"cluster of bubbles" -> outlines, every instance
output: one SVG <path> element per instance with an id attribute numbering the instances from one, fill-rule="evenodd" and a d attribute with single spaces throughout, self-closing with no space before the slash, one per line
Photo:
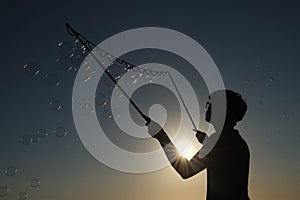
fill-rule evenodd
<path id="1" fill-rule="evenodd" d="M 55 73 L 46 73 L 44 74 L 40 71 L 39 66 L 37 63 L 31 62 L 29 62 L 23 65 L 24 73 L 29 76 L 33 77 L 34 76 L 41 76 L 46 84 L 47 85 L 51 87 L 55 87 L 60 85 L 60 81 L 58 75 Z"/>
<path id="2" fill-rule="evenodd" d="M 35 134 L 30 135 L 28 134 L 22 135 L 19 139 L 20 143 L 22 143 L 24 145 L 29 145 L 33 143 L 37 143 L 42 139 L 46 138 L 48 135 L 48 131 L 45 129 L 41 129 Z"/>
<path id="3" fill-rule="evenodd" d="M 282 95 L 286 96 L 289 94 L 289 90 L 281 87 L 285 85 L 281 85 L 280 81 L 277 77 L 273 75 L 271 71 L 264 67 L 261 62 L 258 61 L 255 65 L 255 71 L 256 71 L 255 75 L 255 79 L 249 80 L 251 79 L 246 79 L 245 84 L 247 89 L 252 88 L 256 88 L 259 86 L 265 87 L 266 91 L 267 90 L 271 89 L 271 86 L 276 87 L 277 91 L 279 91 Z M 280 112 L 277 117 L 281 120 L 286 120 L 288 121 L 297 119 L 296 118 L 296 114 L 285 110 L 285 111 Z M 261 112 L 267 107 L 267 100 L 263 98 L 259 98 L 261 99 L 255 99 L 255 107 L 256 111 Z M 266 139 L 268 140 L 271 138 L 272 134 L 266 134 Z M 295 139 L 300 140 L 300 135 L 297 135 Z M 261 77 L 259 78 L 256 77 Z"/>
<path id="4" fill-rule="evenodd" d="M 85 57 L 86 57 L 88 53 L 83 45 L 80 44 L 79 40 L 74 40 L 76 41 L 72 44 L 69 42 L 59 42 L 58 45 L 60 54 L 56 61 L 58 64 L 59 69 L 65 71 L 77 71 Z"/>
<path id="5" fill-rule="evenodd" d="M 275 82 L 276 80 L 274 76 L 273 75 L 269 75 L 267 72 L 263 73 L 264 69 L 261 63 L 262 62 L 257 61 L 255 65 L 255 71 L 260 73 L 260 75 L 263 75 L 263 79 L 265 80 L 265 86 L 269 86 Z M 247 79 L 246 81 L 245 79 L 245 84 L 247 87 L 248 88 L 254 88 L 260 85 L 259 82 L 259 80 L 251 80 Z M 261 99 L 257 99 L 256 102 L 256 110 L 259 112 L 261 112 L 263 109 L 265 102 Z M 255 77 L 257 77 L 256 75 Z"/>
<path id="6" fill-rule="evenodd" d="M 59 42 L 58 44 L 59 50 L 59 54 L 57 60 L 56 58 L 57 68 L 58 69 L 62 71 L 71 71 L 76 72 L 79 68 L 81 64 L 81 63 L 87 54 L 87 52 L 84 47 L 80 44 L 78 40 L 74 41 L 72 45 L 72 42 Z M 62 84 L 57 73 L 47 73 L 42 71 L 37 63 L 33 62 L 28 62 L 23 65 L 23 69 L 25 74 L 32 77 L 42 77 L 47 86 L 54 87 L 56 87 Z"/>
<path id="7" fill-rule="evenodd" d="M 6 176 L 15 176 L 17 174 L 18 170 L 17 169 L 14 165 L 11 165 L 7 167 L 4 172 Z"/>
<path id="8" fill-rule="evenodd" d="M 36 134 L 31 134 L 33 135 L 28 134 L 22 135 L 19 139 L 20 143 L 24 145 L 27 145 L 39 143 L 39 142 L 41 139 L 45 139 L 49 134 L 49 132 L 45 129 L 39 129 Z M 61 138 L 66 136 L 67 135 L 67 131 L 65 127 L 61 126 L 57 127 L 56 127 L 53 132 L 56 137 Z"/>
<path id="9" fill-rule="evenodd" d="M 29 196 L 28 193 L 24 192 L 20 192 L 18 195 L 18 200 L 24 200 L 28 199 Z"/>
<path id="10" fill-rule="evenodd" d="M 107 72 L 111 75 L 114 80 L 118 81 L 124 73 L 131 71 L 134 72 L 129 81 L 129 84 L 136 84 L 141 78 L 145 78 L 151 83 L 155 78 L 166 74 L 168 72 L 156 71 L 154 70 L 141 68 L 113 56 L 103 50 L 96 47 L 93 52 L 99 60 L 101 64 L 107 66 Z M 69 42 L 58 42 L 59 54 L 60 54 L 56 60 L 57 66 L 59 70 L 64 71 L 77 72 L 80 66 L 84 66 L 86 71 L 90 70 L 88 63 L 82 63 L 84 59 L 88 54 L 86 49 L 77 39 L 73 44 Z M 47 86 L 54 87 L 60 86 L 61 82 L 57 73 L 43 73 L 37 63 L 31 62 L 24 64 L 23 69 L 26 75 L 33 77 L 40 77 L 43 79 Z M 97 92 L 95 102 L 96 107 L 102 109 L 100 113 L 101 118 L 108 120 L 114 116 L 118 117 L 119 115 L 118 111 L 110 108 L 110 99 L 105 90 Z M 36 133 L 23 135 L 19 138 L 19 142 L 24 145 L 35 144 L 41 142 L 39 141 L 46 138 L 49 134 L 48 130 L 44 129 L 40 129 Z M 83 102 L 79 102 L 80 107 L 87 116 L 95 112 L 93 104 L 84 100 Z M 62 104 L 59 99 L 54 99 L 49 102 L 49 109 L 52 111 L 60 111 L 62 108 Z M 53 133 L 56 137 L 61 138 L 65 137 L 67 133 L 66 127 L 60 126 L 54 129 Z M 115 83 L 105 73 L 103 79 L 104 80 L 103 85 L 109 90 L 115 88 Z M 4 173 L 8 176 L 14 176 L 18 173 L 18 169 L 12 165 L 5 169 Z M 0 197 L 4 197 L 7 196 L 10 190 L 7 186 L 0 186 Z M 35 188 L 40 187 L 40 180 L 37 178 L 33 178 L 30 182 L 30 187 Z M 28 193 L 21 191 L 23 192 L 18 193 L 18 200 L 25 200 L 29 197 Z M 90 74 L 83 82 L 84 83 L 89 81 L 95 73 L 92 70 Z M 120 98 L 124 97 L 124 95 L 120 93 Z"/>
<path id="11" fill-rule="evenodd" d="M 14 176 L 18 173 L 18 169 L 13 165 L 9 165 L 4 171 L 4 174 L 7 176 Z M 5 186 L 0 186 L 0 197 L 4 197 L 8 196 L 10 190 L 9 187 Z M 38 178 L 34 178 L 30 180 L 29 186 L 32 188 L 37 188 L 39 187 L 41 182 L 40 181 Z M 26 200 L 28 197 L 29 196 L 28 193 L 24 192 L 19 192 L 18 195 L 18 200 Z"/>
<path id="12" fill-rule="evenodd" d="M 112 119 L 113 116 L 117 117 L 120 116 L 119 111 L 110 109 L 110 95 L 113 89 L 118 87 L 116 83 L 124 74 L 130 71 L 134 72 L 128 81 L 128 84 L 136 84 L 142 78 L 144 83 L 144 81 L 153 82 L 154 78 L 158 77 L 166 74 L 167 72 L 141 68 L 134 65 L 124 60 L 117 58 L 103 50 L 96 46 L 88 56 L 92 56 L 92 59 L 97 59 L 98 64 L 103 66 L 107 70 L 100 79 L 96 94 L 95 100 L 80 99 L 77 103 L 78 105 L 84 115 L 90 115 L 95 113 L 95 107 L 99 112 L 99 114 L 102 119 Z M 83 61 L 81 67 L 82 65 L 85 75 L 82 79 L 82 83 L 84 84 L 90 81 L 96 74 L 95 70 L 89 65 L 88 61 Z M 85 54 L 86 53 L 84 45 L 79 48 L 75 48 L 83 50 Z M 125 96 L 122 92 L 118 97 L 122 98 Z M 59 106 L 54 106 L 53 110 L 59 109 Z M 74 43 L 78 46 L 78 40 Z M 60 105 L 57 101 L 54 105 Z M 82 58 L 82 56 L 77 56 L 78 58 Z"/>

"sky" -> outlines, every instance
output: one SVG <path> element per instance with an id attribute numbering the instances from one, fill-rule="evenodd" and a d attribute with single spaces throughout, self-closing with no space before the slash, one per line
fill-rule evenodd
<path id="1" fill-rule="evenodd" d="M 278 200 L 284 199 L 295 200 L 300 198 L 300 130 L 298 126 L 300 93 L 298 87 L 300 81 L 298 77 L 300 60 L 298 55 L 300 44 L 300 16 L 298 11 L 300 6 L 296 1 L 208 1 L 78 1 L 27 1 L 3 0 L 0 10 L 1 32 L 1 47 L 0 52 L 2 60 L 1 89 L 2 121 L 1 125 L 0 156 L 0 187 L 9 187 L 9 193 L 0 199 L 17 199 L 20 192 L 28 193 L 28 199 L 48 200 L 53 199 L 71 200 L 88 199 L 94 200 L 103 199 L 147 200 L 154 199 L 205 199 L 206 183 L 206 172 L 204 171 L 188 180 L 182 180 L 170 166 L 154 172 L 139 174 L 126 173 L 111 168 L 98 161 L 90 154 L 82 143 L 76 131 L 72 114 L 72 90 L 76 75 L 76 70 L 62 71 L 56 59 L 64 53 L 59 47 L 60 42 L 72 42 L 73 38 L 64 30 L 67 21 L 92 41 L 97 44 L 109 37 L 123 31 L 140 27 L 162 27 L 182 32 L 195 40 L 204 47 L 216 64 L 221 74 L 226 88 L 239 92 L 245 99 L 248 105 L 248 110 L 244 119 L 236 126 L 250 147 L 249 195 L 251 199 Z M 133 63 L 162 62 L 179 69 L 187 64 L 175 56 L 159 51 L 141 51 L 123 56 Z M 50 134 L 45 138 L 41 138 L 36 144 L 24 145 L 19 141 L 22 136 L 34 134 L 41 129 L 45 129 Z M 200 113 L 203 113 L 207 92 L 202 79 L 198 90 L 204 92 L 199 94 Z M 29 75 L 23 67 L 26 63 L 34 63 L 39 71 L 39 75 Z M 57 127 L 63 127 L 67 133 L 65 137 L 58 137 L 54 134 Z M 6 169 L 10 166 L 15 166 L 18 172 L 12 176 L 7 176 Z M 59 111 L 53 111 L 49 104 L 55 99 L 61 107 Z M 113 141 L 121 146 L 124 136 L 112 135 Z M 135 94 L 138 102 L 145 100 L 142 94 L 146 94 L 141 91 Z M 138 143 L 137 148 L 128 145 L 124 147 L 138 151 L 145 151 Z M 31 187 L 31 179 L 39 179 L 38 187 Z M 187 73 L 186 77 L 190 76 L 190 81 L 195 84 L 195 76 Z M 54 77 L 54 81 L 46 78 L 46 74 Z M 200 125 L 205 124 L 201 115 Z M 151 144 L 158 146 L 151 140 Z"/>

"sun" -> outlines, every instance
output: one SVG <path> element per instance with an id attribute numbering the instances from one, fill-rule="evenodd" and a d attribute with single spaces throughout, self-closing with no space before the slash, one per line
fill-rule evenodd
<path id="1" fill-rule="evenodd" d="M 176 148 L 179 154 L 187 159 L 187 160 L 191 160 L 196 154 L 200 149 L 202 145 L 198 142 L 196 138 L 190 143 L 186 144 L 187 143 L 181 142 L 177 143 Z"/>

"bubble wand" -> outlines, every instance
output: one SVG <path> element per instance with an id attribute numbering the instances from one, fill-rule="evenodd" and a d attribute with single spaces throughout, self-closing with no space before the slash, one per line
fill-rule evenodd
<path id="1" fill-rule="evenodd" d="M 91 55 L 99 65 L 113 82 L 116 85 L 129 101 L 131 104 L 146 122 L 146 126 L 150 123 L 151 119 L 143 113 L 140 109 L 136 104 L 123 89 L 109 72 L 102 64 L 97 58 L 92 49 L 92 45 L 96 47 L 97 49 L 97 45 L 96 45 L 92 42 L 79 33 L 70 26 L 70 24 L 66 23 L 66 28 L 68 32 L 71 36 L 75 36 L 78 40 L 83 46 Z M 196 126 L 186 105 L 172 76 L 170 72 L 167 71 L 163 73 L 168 74 L 171 81 L 174 86 L 177 93 L 178 94 L 183 105 L 194 128 L 193 131 L 197 132 L 197 130 Z M 125 63 L 126 67 L 130 69 L 137 66 L 135 66 L 125 61 L 118 58 L 116 58 L 117 63 L 121 64 Z M 105 52 L 106 53 L 105 51 L 101 49 L 101 51 Z M 145 70 L 146 72 L 147 74 L 147 70 Z"/>

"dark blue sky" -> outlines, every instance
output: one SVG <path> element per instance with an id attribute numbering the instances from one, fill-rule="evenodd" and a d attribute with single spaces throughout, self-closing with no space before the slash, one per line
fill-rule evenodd
<path id="1" fill-rule="evenodd" d="M 15 165 L 20 171 L 13 177 L 7 177 L 4 173 L 0 173 L 0 185 L 9 185 L 10 193 L 2 199 L 15 199 L 17 194 L 22 191 L 28 192 L 32 199 L 120 199 L 161 199 L 158 194 L 164 187 L 177 191 L 168 193 L 165 197 L 183 199 L 189 192 L 188 199 L 204 199 L 205 176 L 200 175 L 187 182 L 181 181 L 170 167 L 158 172 L 142 175 L 134 175 L 117 172 L 103 165 L 90 156 L 81 143 L 75 129 L 71 109 L 71 96 L 75 72 L 62 71 L 58 69 L 56 59 L 59 55 L 58 43 L 62 41 L 73 41 L 65 30 L 65 22 L 70 23 L 95 43 L 99 43 L 112 35 L 131 28 L 154 26 L 177 30 L 193 38 L 203 46 L 215 61 L 221 73 L 226 87 L 241 93 L 247 100 L 249 109 L 244 120 L 239 126 L 243 136 L 250 146 L 251 158 L 249 193 L 253 199 L 299 199 L 300 181 L 299 171 L 300 163 L 300 130 L 298 126 L 300 93 L 298 87 L 299 83 L 300 19 L 298 1 L 256 1 L 177 1 L 68 1 L 13 1 L 3 0 L 0 7 L 1 37 L 1 94 L 2 115 L 0 148 L 1 156 L 0 169 L 4 169 L 10 165 Z M 34 133 L 41 128 L 49 130 L 49 136 L 37 144 L 26 146 L 17 141 L 21 135 Z M 24 73 L 23 64 L 36 61 L 40 74 L 36 76 L 29 76 Z M 49 72 L 57 75 L 61 84 L 57 87 L 49 87 L 43 76 Z M 65 138 L 54 137 L 53 130 L 60 126 L 66 127 L 68 134 Z M 49 101 L 59 99 L 63 108 L 58 112 L 54 112 L 49 109 Z M 34 190 L 27 185 L 31 178 L 40 178 L 41 186 Z M 158 192 L 152 193 L 143 186 L 146 182 Z M 113 190 L 118 187 L 118 194 Z"/>

